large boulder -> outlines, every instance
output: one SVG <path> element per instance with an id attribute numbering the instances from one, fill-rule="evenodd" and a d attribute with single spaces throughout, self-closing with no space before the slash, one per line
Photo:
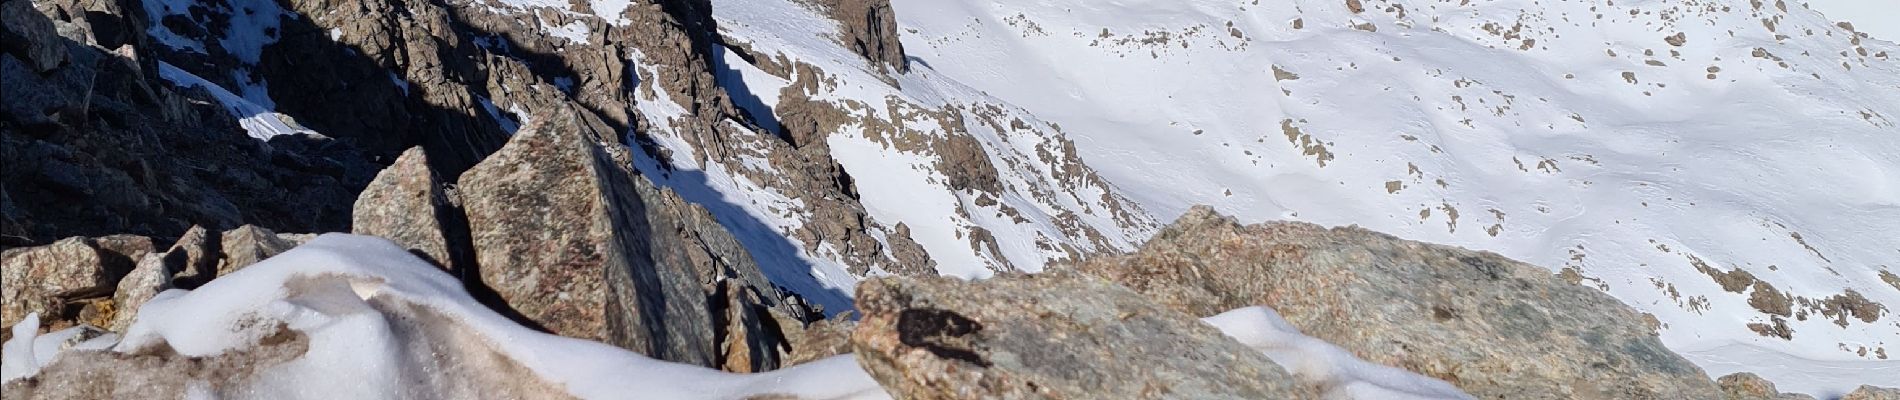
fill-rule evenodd
<path id="1" fill-rule="evenodd" d="M 1127 285 L 1175 309 L 1202 317 L 1241 306 L 1264 305 L 1277 310 L 1302 332 L 1342 347 L 1365 360 L 1406 369 L 1449 382 L 1479 398 L 1544 399 L 1571 398 L 1718 398 L 1721 390 L 1698 367 L 1665 348 L 1640 314 L 1603 293 L 1563 281 L 1547 270 L 1489 253 L 1404 240 L 1356 227 L 1330 229 L 1307 223 L 1275 222 L 1244 227 L 1206 207 L 1196 207 L 1133 254 L 1092 259 L 1074 267 Z"/>
<path id="2" fill-rule="evenodd" d="M 606 141 L 614 131 L 590 113 L 568 110 L 537 117 L 501 150 L 463 174 L 459 188 L 475 258 L 476 291 L 492 293 L 497 307 L 530 323 L 562 335 L 602 341 L 665 360 L 750 372 L 778 368 L 786 351 L 779 314 L 799 323 L 810 320 L 812 313 L 765 278 L 745 248 L 707 211 L 631 172 L 629 149 Z"/>
<path id="3" fill-rule="evenodd" d="M 615 166 L 586 129 L 601 129 L 576 114 L 556 114 L 525 127 L 501 149 L 461 175 L 459 186 L 477 259 L 479 280 L 521 317 L 552 332 L 566 336 L 600 341 L 654 356 L 666 341 L 659 313 L 666 308 L 657 271 L 650 265 L 635 265 L 638 239 L 645 234 L 637 221 L 641 201 L 612 176 Z"/>
<path id="4" fill-rule="evenodd" d="M 1773 383 L 1753 373 L 1736 373 L 1720 377 L 1717 382 L 1722 392 L 1721 400 L 1813 400 L 1814 398 L 1804 394 L 1779 392 Z"/>
<path id="5" fill-rule="evenodd" d="M 1061 271 L 1037 275 L 999 277 L 976 282 L 947 278 L 876 278 L 859 283 L 857 305 L 864 315 L 850 339 L 860 364 L 894 396 L 902 399 L 1027 398 L 1201 399 L 1205 398 L 1270 399 L 1310 397 L 1287 372 L 1267 357 L 1186 314 L 1157 305 L 1137 293 L 1098 278 Z"/>
<path id="6" fill-rule="evenodd" d="M 94 303 L 111 297 L 120 279 L 133 270 L 134 260 L 152 252 L 149 239 L 121 236 L 98 238 L 72 237 L 44 246 L 6 249 L 0 256 L 0 326 L 11 326 L 21 321 L 30 313 L 40 313 L 45 324 L 55 329 L 86 322 L 102 325 L 111 319 L 112 308 L 107 304 L 102 310 Z"/>
<path id="7" fill-rule="evenodd" d="M 289 250 L 315 238 L 313 234 L 280 234 L 255 225 L 246 225 L 223 232 L 219 241 L 221 246 L 222 258 L 217 267 L 217 276 L 225 276 L 240 269 Z"/>
<path id="8" fill-rule="evenodd" d="M 1840 400 L 1900 400 L 1900 389 L 1895 388 L 1877 387 L 1869 385 L 1862 385 L 1855 390 L 1843 396 Z"/>
<path id="9" fill-rule="evenodd" d="M 415 252 L 438 265 L 453 271 L 457 261 L 468 262 L 452 252 L 444 226 L 456 211 L 451 209 L 442 184 L 429 168 L 427 155 L 420 146 L 404 151 L 392 165 L 381 171 L 359 196 L 354 205 L 352 228 L 354 233 L 384 237 Z"/>

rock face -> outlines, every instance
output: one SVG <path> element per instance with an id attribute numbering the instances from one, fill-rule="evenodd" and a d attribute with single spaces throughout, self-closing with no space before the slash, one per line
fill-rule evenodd
<path id="1" fill-rule="evenodd" d="M 0 177 L 0 245 L 25 246 L 44 244 L 65 237 L 122 233 L 174 238 L 195 223 L 224 229 L 250 222 L 274 229 L 297 231 L 341 230 L 348 225 L 348 204 L 374 168 L 343 144 L 307 134 L 282 137 L 268 144 L 249 137 L 228 112 L 203 90 L 181 90 L 159 79 L 141 24 L 138 7 L 122 8 L 112 1 L 10 1 L 0 7 L 7 54 L 0 57 L 0 87 L 6 100 L 0 107 L 0 162 L 8 171 Z"/>
<path id="2" fill-rule="evenodd" d="M 1722 391 L 1722 400 L 1813 400 L 1813 397 L 1804 394 L 1782 393 L 1777 390 L 1774 384 L 1759 376 L 1751 373 L 1737 373 L 1720 377 L 1717 382 Z"/>
<path id="3" fill-rule="evenodd" d="M 521 130 L 505 147 L 468 171 L 459 182 L 478 260 L 480 280 L 523 316 L 557 334 L 606 342 L 648 354 L 656 354 L 669 345 L 657 313 L 666 308 L 657 270 L 650 265 L 635 265 L 638 238 L 646 234 L 638 221 L 640 200 L 611 175 L 616 169 L 596 143 L 593 133 L 607 131 L 603 126 L 588 125 L 580 116 L 569 114 L 546 119 Z"/>
<path id="4" fill-rule="evenodd" d="M 613 131 L 585 113 L 552 114 L 523 129 L 508 145 L 463 175 L 460 187 L 478 267 L 479 282 L 525 319 L 558 334 L 603 341 L 666 360 L 746 371 L 777 369 L 784 345 L 773 312 L 780 312 L 802 322 L 809 314 L 769 283 L 742 246 L 704 211 L 630 173 L 625 148 L 598 142 Z"/>
<path id="5" fill-rule="evenodd" d="M 452 254 L 444 225 L 460 211 L 452 209 L 441 183 L 429 168 L 425 151 L 419 147 L 404 151 L 394 164 L 380 172 L 358 197 L 353 208 L 352 227 L 354 233 L 384 237 L 418 253 L 426 259 L 453 271 L 458 261 L 465 263 L 469 261 L 460 254 Z"/>
<path id="6" fill-rule="evenodd" d="M 1053 272 L 1039 275 L 1000 277 L 973 283 L 949 278 L 882 278 L 865 281 L 858 286 L 858 305 L 864 316 L 850 339 L 860 362 L 894 396 L 907 399 L 1015 398 L 1114 398 L 1121 399 L 1198 398 L 1273 399 L 1310 397 L 1298 390 L 1291 376 L 1268 358 L 1183 313 L 1162 308 L 1134 292 L 1100 279 L 1070 272 Z"/>
<path id="7" fill-rule="evenodd" d="M 908 72 L 908 64 L 900 42 L 894 12 L 888 0 L 817 0 L 841 26 L 841 40 L 845 46 L 864 58 L 873 65 L 885 64 L 896 73 Z"/>
<path id="8" fill-rule="evenodd" d="M 1562 281 L 1546 270 L 1488 253 L 1408 241 L 1358 228 L 1325 228 L 1306 223 L 1275 222 L 1243 227 L 1205 207 L 1196 207 L 1133 255 L 1094 259 L 1074 267 L 1125 284 L 1173 308 L 1202 316 L 1229 309 L 1256 304 L 1272 307 L 1303 332 L 1345 348 L 1365 360 L 1398 367 L 1447 381 L 1480 398 L 1717 398 L 1720 392 L 1698 367 L 1663 347 L 1640 315 L 1603 293 Z"/>

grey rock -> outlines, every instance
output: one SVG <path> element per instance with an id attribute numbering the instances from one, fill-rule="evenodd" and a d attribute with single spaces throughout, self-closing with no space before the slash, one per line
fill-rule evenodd
<path id="1" fill-rule="evenodd" d="M 392 165 L 381 171 L 359 196 L 354 206 L 352 228 L 355 233 L 385 237 L 446 269 L 455 270 L 455 261 L 467 261 L 459 255 L 452 255 L 443 222 L 459 211 L 451 209 L 441 184 L 429 168 L 426 153 L 422 148 L 416 147 L 402 153 Z"/>
<path id="2" fill-rule="evenodd" d="M 1723 400 L 1813 400 L 1813 397 L 1803 394 L 1779 392 L 1773 383 L 1753 373 L 1736 373 L 1720 377 L 1717 382 L 1721 389 Z"/>
<path id="3" fill-rule="evenodd" d="M 1072 272 L 1056 271 L 1032 276 L 1003 276 L 975 282 L 946 278 L 876 278 L 859 283 L 857 297 L 863 315 L 851 338 L 859 363 L 895 397 L 905 399 L 1026 398 L 1205 399 L 1209 398 L 1254 399 L 1308 398 L 1313 396 L 1272 360 L 1186 314 L 1158 306 L 1137 293 L 1104 280 Z"/>
<path id="4" fill-rule="evenodd" d="M 73 237 L 44 246 L 8 249 L 0 257 L 0 326 L 11 326 L 25 318 L 28 313 L 40 313 L 43 326 L 57 329 L 84 321 L 81 301 L 109 296 L 118 282 L 131 268 L 118 254 L 102 249 L 90 238 Z"/>
<path id="5" fill-rule="evenodd" d="M 1900 389 L 1895 388 L 1879 387 L 1868 385 L 1862 385 L 1855 390 L 1843 396 L 1840 400 L 1900 400 Z"/>
<path id="6" fill-rule="evenodd" d="M 279 234 L 254 225 L 246 225 L 224 232 L 220 240 L 222 258 L 217 267 L 217 276 L 225 276 L 242 268 L 272 257 L 313 239 L 314 235 L 302 234 Z"/>
<path id="7" fill-rule="evenodd" d="M 135 320 L 137 310 L 159 293 L 173 287 L 171 274 L 166 265 L 165 254 L 145 254 L 136 264 L 135 268 L 118 282 L 112 296 L 114 307 L 117 311 L 106 328 L 116 332 L 124 332 Z"/>
<path id="8" fill-rule="evenodd" d="M 218 266 L 222 257 L 223 247 L 221 243 L 223 235 L 215 234 L 201 226 L 192 226 L 163 254 L 162 259 L 166 270 L 171 274 L 175 285 L 182 288 L 193 289 L 218 276 Z"/>
<path id="9" fill-rule="evenodd" d="M 695 276 L 675 265 L 651 265 L 642 239 L 649 237 L 643 201 L 635 194 L 626 174 L 595 141 L 610 130 L 585 114 L 571 112 L 547 115 L 519 132 L 505 147 L 462 175 L 460 187 L 478 263 L 480 281 L 523 318 L 557 334 L 601 341 L 662 359 L 713 366 L 714 348 L 704 295 L 684 296 L 682 292 L 701 292 Z M 689 319 L 667 317 L 697 314 Z"/>
<path id="10" fill-rule="evenodd" d="M 1081 263 L 1076 268 L 1132 287 L 1175 309 L 1202 316 L 1244 306 L 1269 305 L 1306 334 L 1340 346 L 1369 361 L 1402 368 L 1449 382 L 1478 398 L 1718 398 L 1720 391 L 1699 368 L 1663 346 L 1640 314 L 1603 293 L 1562 281 L 1549 271 L 1489 253 L 1404 240 L 1355 227 L 1329 229 L 1307 223 L 1273 222 L 1244 227 L 1206 207 L 1196 207 L 1132 255 L 1100 258 Z"/>

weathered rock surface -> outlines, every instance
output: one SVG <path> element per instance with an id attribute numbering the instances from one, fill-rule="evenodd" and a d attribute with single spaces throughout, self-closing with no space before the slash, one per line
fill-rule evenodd
<path id="1" fill-rule="evenodd" d="M 93 302 L 111 297 L 120 279 L 133 269 L 133 256 L 141 257 L 150 252 L 149 240 L 143 249 L 101 245 L 102 240 L 108 243 L 128 241 L 124 237 L 99 238 L 72 237 L 44 246 L 25 248 L 9 248 L 0 257 L 0 326 L 12 326 L 31 313 L 40 313 L 44 324 L 56 329 L 84 322 L 105 325 L 111 318 L 111 309 L 100 310 L 90 307 Z"/>
<path id="2" fill-rule="evenodd" d="M 1034 398 L 1200 399 L 1204 398 L 1271 399 L 1308 397 L 1285 370 L 1266 357 L 1188 315 L 1158 306 L 1139 294 L 1099 278 L 1061 271 L 1029 276 L 1007 276 L 972 283 L 951 278 L 877 278 L 858 285 L 858 305 L 864 316 L 850 338 L 860 363 L 897 399 Z"/>
<path id="3" fill-rule="evenodd" d="M 1698 367 L 1665 348 L 1639 314 L 1605 294 L 1560 280 L 1547 270 L 1488 253 L 1409 241 L 1354 227 L 1329 229 L 1306 223 L 1276 222 L 1243 226 L 1204 207 L 1196 207 L 1132 255 L 1100 258 L 1078 264 L 1076 268 L 1129 286 L 1172 308 L 1200 316 L 1249 305 L 1269 305 L 1306 334 L 1339 345 L 1365 360 L 1398 367 L 1447 381 L 1479 398 L 1717 398 L 1721 392 Z"/>
<path id="4" fill-rule="evenodd" d="M 507 146 L 463 175 L 460 187 L 477 261 L 480 282 L 525 319 L 563 335 L 603 341 L 661 359 L 741 371 L 777 369 L 785 345 L 771 310 L 776 308 L 802 321 L 809 314 L 766 280 L 743 247 L 705 211 L 631 173 L 623 146 L 599 144 L 613 131 L 586 113 L 552 114 L 523 129 Z"/>
<path id="5" fill-rule="evenodd" d="M 124 332 L 135 320 L 137 310 L 162 291 L 173 288 L 172 273 L 168 270 L 164 254 L 147 254 L 137 260 L 135 268 L 119 281 L 112 295 L 113 306 L 117 311 L 112 317 L 106 328 L 115 332 Z"/>
<path id="6" fill-rule="evenodd" d="M 120 233 L 173 238 L 195 223 L 225 229 L 249 222 L 287 231 L 341 230 L 348 225 L 348 204 L 373 168 L 345 145 L 317 136 L 291 135 L 266 144 L 248 136 L 234 118 L 201 89 L 181 90 L 157 78 L 141 25 L 144 18 L 113 13 L 136 13 L 140 7 L 121 7 L 114 1 L 10 1 L 0 7 L 0 17 L 5 17 L 6 55 L 0 57 L 0 92 L 6 100 L 0 107 L 0 164 L 8 168 L 0 178 L 0 244 L 17 247 L 44 244 L 65 237 Z"/>
<path id="7" fill-rule="evenodd" d="M 480 282 L 492 288 L 508 306 L 554 333 L 605 342 L 656 356 L 666 339 L 657 315 L 665 306 L 657 271 L 649 265 L 635 266 L 637 239 L 646 232 L 638 232 L 639 199 L 611 179 L 614 167 L 586 129 L 602 132 L 605 127 L 588 125 L 576 114 L 557 115 L 522 129 L 506 146 L 462 175 L 460 185 L 478 261 Z"/>
<path id="8" fill-rule="evenodd" d="M 384 237 L 412 250 L 431 262 L 450 270 L 455 270 L 457 262 L 470 262 L 460 254 L 452 254 L 444 225 L 453 218 L 459 218 L 459 210 L 452 209 L 443 185 L 429 168 L 426 152 L 418 147 L 403 152 L 391 166 L 381 171 L 359 196 L 353 208 L 352 227 L 354 233 Z"/>
<path id="9" fill-rule="evenodd" d="M 1786 393 L 1779 392 L 1773 383 L 1752 373 L 1736 373 L 1720 377 L 1717 382 L 1722 391 L 1722 400 L 1813 400 L 1813 397 L 1804 394 Z"/>
<path id="10" fill-rule="evenodd" d="M 841 42 L 874 66 L 881 64 L 887 65 L 896 73 L 908 72 L 908 65 L 898 35 L 897 23 L 889 0 L 813 0 L 824 9 L 841 25 Z"/>
<path id="11" fill-rule="evenodd" d="M 314 238 L 313 234 L 279 234 L 254 225 L 246 225 L 222 233 L 220 241 L 222 256 L 217 268 L 217 276 L 225 276 L 237 270 L 289 250 Z"/>
<path id="12" fill-rule="evenodd" d="M 1894 388 L 1878 387 L 1867 385 L 1862 385 L 1855 390 L 1843 396 L 1840 400 L 1900 400 L 1900 388 Z"/>

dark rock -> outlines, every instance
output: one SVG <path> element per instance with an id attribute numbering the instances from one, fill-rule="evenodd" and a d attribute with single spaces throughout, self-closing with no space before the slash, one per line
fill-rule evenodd
<path id="1" fill-rule="evenodd" d="M 1405 369 L 1446 381 L 1479 398 L 1717 398 L 1720 392 L 1698 367 L 1665 348 L 1638 313 L 1601 292 L 1564 282 L 1547 270 L 1488 253 L 1409 241 L 1354 227 L 1329 229 L 1306 223 L 1274 222 L 1244 227 L 1206 207 L 1196 207 L 1134 254 L 1090 260 L 1075 268 L 1123 283 L 1175 309 L 1202 317 L 1241 306 L 1266 305 L 1276 310 L 1301 331 L 1339 346 L 1366 360 Z"/>
<path id="2" fill-rule="evenodd" d="M 33 8 L 30 1 L 8 1 L 0 5 L 0 50 L 24 62 L 34 72 L 47 72 L 59 67 L 67 61 L 68 56 L 66 47 L 58 38 L 52 23 Z M 11 101 L 15 98 L 13 90 L 8 90 L 5 97 Z M 9 89 L 18 89 L 8 85 Z"/>
<path id="3" fill-rule="evenodd" d="M 884 64 L 898 73 L 908 72 L 908 65 L 898 35 L 898 27 L 889 0 L 816 0 L 841 26 L 841 40 L 845 46 L 863 57 L 874 66 Z"/>
<path id="4" fill-rule="evenodd" d="M 1189 398 L 1310 398 L 1289 374 L 1267 357 L 1186 314 L 1163 308 L 1134 292 L 1100 279 L 1070 272 L 1056 271 L 1032 276 L 1004 276 L 971 283 L 951 278 L 876 278 L 859 283 L 857 300 L 863 315 L 851 338 L 859 363 L 898 399 L 994 398 L 1104 398 L 1127 399 Z"/>
<path id="5" fill-rule="evenodd" d="M 0 86 L 7 101 L 0 105 L 0 162 L 9 172 L 0 176 L 1 243 L 14 246 L 45 244 L 62 237 L 123 233 L 166 238 L 175 237 L 194 224 L 226 229 L 250 221 L 271 229 L 303 232 L 343 230 L 348 226 L 349 203 L 368 176 L 353 176 L 350 171 L 369 171 L 366 161 L 342 144 L 305 146 L 333 149 L 320 155 L 297 154 L 260 143 L 246 134 L 229 112 L 202 89 L 179 89 L 152 76 L 155 66 L 138 21 L 142 6 L 107 0 L 59 0 L 42 3 L 7 2 L 9 32 L 20 33 L 45 23 L 72 29 L 66 36 L 31 35 L 16 43 L 9 38 L 7 55 L 0 57 Z M 65 48 L 65 61 L 43 71 L 29 48 Z M 331 165 L 337 168 L 287 168 L 275 160 L 301 159 L 305 165 Z M 89 44 L 118 46 L 110 51 Z M 37 12 L 25 4 L 44 5 Z"/>

